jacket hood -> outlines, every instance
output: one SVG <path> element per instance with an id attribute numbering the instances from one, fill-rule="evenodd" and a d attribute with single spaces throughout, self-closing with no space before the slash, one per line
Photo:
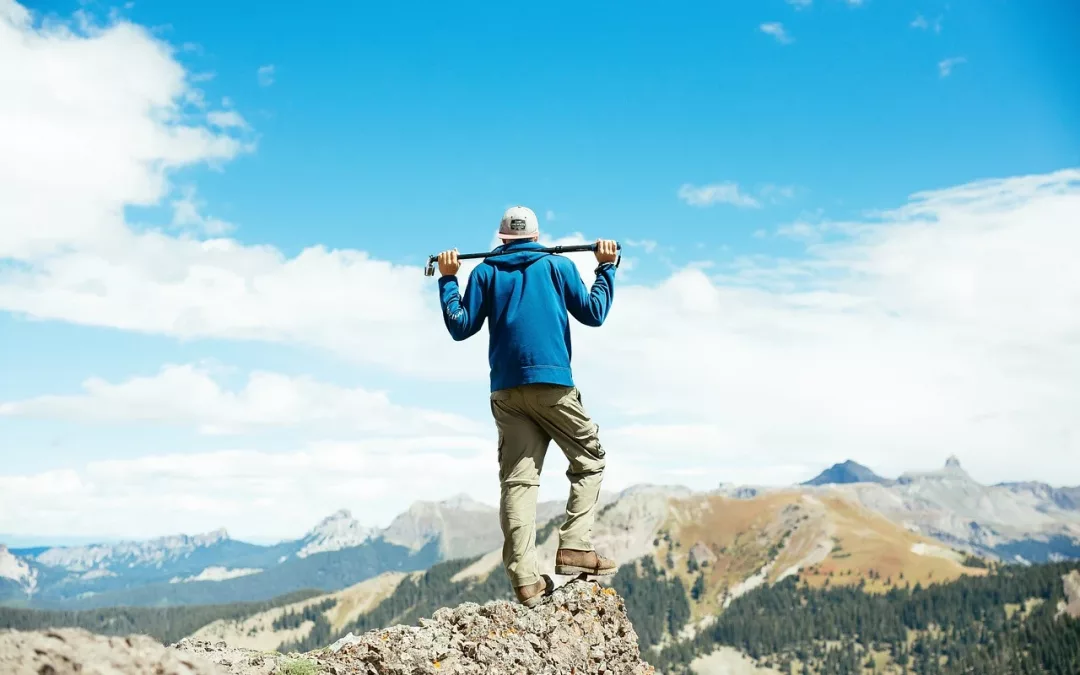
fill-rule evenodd
<path id="1" fill-rule="evenodd" d="M 492 251 L 501 254 L 484 259 L 484 263 L 502 270 L 522 269 L 551 254 L 541 251 L 545 247 L 537 242 L 526 241 L 522 242 L 514 242 L 497 247 Z M 506 250 L 510 253 L 502 253 Z"/>

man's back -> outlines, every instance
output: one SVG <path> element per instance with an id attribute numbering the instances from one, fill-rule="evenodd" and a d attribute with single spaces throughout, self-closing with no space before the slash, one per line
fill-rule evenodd
<path id="1" fill-rule="evenodd" d="M 568 316 L 572 316 L 584 325 L 601 326 L 613 301 L 614 266 L 608 262 L 599 266 L 596 281 L 590 290 L 585 285 L 573 262 L 561 256 L 540 252 L 541 245 L 529 240 L 504 245 L 496 250 L 513 252 L 488 258 L 471 273 L 463 300 L 459 300 L 456 277 L 442 277 L 439 282 L 446 326 L 454 340 L 463 340 L 475 334 L 486 319 L 489 331 L 489 362 L 491 370 L 491 390 L 496 391 L 530 383 L 548 383 L 574 387 L 570 363 L 572 351 Z"/>
<path id="2" fill-rule="evenodd" d="M 506 243 L 472 272 L 462 300 L 455 275 L 460 268 L 456 249 L 439 254 L 439 283 L 445 326 L 456 341 L 464 340 L 477 333 L 486 319 L 489 323 L 491 380 L 490 408 L 498 430 L 497 456 L 500 486 L 500 526 L 504 535 L 503 564 L 519 601 L 533 608 L 555 589 L 549 575 L 540 576 L 535 549 L 535 507 L 541 471 L 550 441 L 555 440 L 566 455 L 570 491 L 555 558 L 555 574 L 611 576 L 617 572 L 617 563 L 596 553 L 590 539 L 606 460 L 597 425 L 586 412 L 571 374 L 569 315 L 588 326 L 601 326 L 612 303 L 617 244 L 610 240 L 597 241 L 595 253 L 598 264 L 592 289 L 587 289 L 575 265 L 565 258 L 539 251 L 536 215 L 526 207 L 511 207 L 503 216 L 498 234 Z"/>

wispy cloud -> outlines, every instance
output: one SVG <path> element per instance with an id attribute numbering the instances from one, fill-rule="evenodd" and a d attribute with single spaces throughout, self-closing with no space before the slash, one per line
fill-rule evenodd
<path id="1" fill-rule="evenodd" d="M 774 37 L 778 41 L 783 44 L 790 44 L 793 40 L 780 22 L 767 22 L 761 24 L 759 28 L 763 32 Z"/>
<path id="2" fill-rule="evenodd" d="M 679 198 L 689 205 L 696 206 L 708 206 L 720 203 L 725 203 L 740 207 L 756 208 L 760 206 L 760 202 L 751 196 L 741 191 L 737 183 L 727 182 L 698 186 L 687 184 L 682 185 L 678 191 Z"/>
<path id="3" fill-rule="evenodd" d="M 545 214 L 545 220 L 550 222 L 556 220 L 556 213 L 552 210 L 548 209 Z"/>
<path id="4" fill-rule="evenodd" d="M 742 188 L 733 180 L 697 186 L 687 182 L 678 189 L 678 197 L 687 204 L 694 206 L 708 206 L 720 203 L 725 203 L 746 208 L 760 208 L 764 202 L 775 204 L 795 197 L 796 190 L 795 186 L 766 183 L 762 185 L 752 194 Z"/>
<path id="5" fill-rule="evenodd" d="M 273 84 L 274 80 L 275 66 L 272 64 L 267 64 L 258 68 L 257 73 L 257 77 L 260 85 L 265 87 Z"/>
<path id="6" fill-rule="evenodd" d="M 943 60 L 938 63 L 939 71 L 940 76 L 944 78 L 949 76 L 956 65 L 966 63 L 966 57 L 952 57 Z"/>
<path id="7" fill-rule="evenodd" d="M 811 6 L 813 0 L 785 0 L 788 4 L 793 6 L 796 10 L 800 10 Z"/>
<path id="8" fill-rule="evenodd" d="M 195 187 L 189 186 L 181 190 L 182 195 L 170 202 L 173 208 L 172 226 L 175 227 L 196 232 L 202 232 L 212 236 L 218 236 L 223 235 L 235 229 L 234 225 L 222 219 L 203 215 L 202 210 L 205 204 L 197 198 Z M 0 415 L 4 407 L 0 406 Z"/>
<path id="9" fill-rule="evenodd" d="M 167 364 L 154 375 L 133 377 L 121 382 L 111 382 L 95 377 L 83 382 L 83 393 L 72 395 L 49 395 L 18 401 L 0 402 L 0 416 L 74 420 L 101 423 L 149 422 L 194 427 L 202 434 L 231 435 L 260 430 L 313 426 L 322 431 L 350 431 L 391 436 L 484 434 L 485 426 L 456 414 L 399 405 L 391 401 L 385 392 L 361 387 L 347 388 L 310 378 L 263 371 L 252 372 L 241 390 L 223 386 L 214 369 L 206 364 Z"/>
<path id="10" fill-rule="evenodd" d="M 212 111 L 207 114 L 207 122 L 211 125 L 220 129 L 239 128 L 247 128 L 248 124 L 238 112 L 230 110 L 228 111 Z"/>
<path id="11" fill-rule="evenodd" d="M 778 185 L 769 183 L 762 186 L 758 192 L 761 197 L 775 203 L 783 200 L 795 198 L 795 187 L 788 185 Z"/>
<path id="12" fill-rule="evenodd" d="M 626 245 L 634 247 L 640 247 L 644 249 L 646 253 L 652 253 L 656 248 L 658 244 L 655 240 L 627 240 Z"/>
<path id="13" fill-rule="evenodd" d="M 921 30 L 932 30 L 936 33 L 940 33 L 942 29 L 942 17 L 935 18 L 932 22 L 927 20 L 923 15 L 918 14 L 914 20 L 910 24 L 911 27 Z"/>

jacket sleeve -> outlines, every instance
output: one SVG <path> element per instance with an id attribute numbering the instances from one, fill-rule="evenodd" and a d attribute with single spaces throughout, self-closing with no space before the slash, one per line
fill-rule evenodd
<path id="1" fill-rule="evenodd" d="M 601 326 L 605 320 L 613 301 L 615 266 L 611 263 L 604 263 L 598 267 L 595 280 L 591 288 L 587 288 L 575 266 L 571 262 L 560 270 L 566 307 L 570 314 L 582 324 L 593 327 Z"/>
<path id="2" fill-rule="evenodd" d="M 456 341 L 462 341 L 477 333 L 482 326 L 487 315 L 488 304 L 485 297 L 483 265 L 478 265 L 472 272 L 462 300 L 456 276 L 444 276 L 439 279 L 439 288 L 444 322 L 452 338 Z"/>

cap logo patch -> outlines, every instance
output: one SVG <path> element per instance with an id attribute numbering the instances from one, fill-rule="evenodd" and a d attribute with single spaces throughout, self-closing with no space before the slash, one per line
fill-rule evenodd
<path id="1" fill-rule="evenodd" d="M 522 219 L 512 219 L 510 222 L 510 229 L 513 231 L 526 231 L 526 221 Z"/>

